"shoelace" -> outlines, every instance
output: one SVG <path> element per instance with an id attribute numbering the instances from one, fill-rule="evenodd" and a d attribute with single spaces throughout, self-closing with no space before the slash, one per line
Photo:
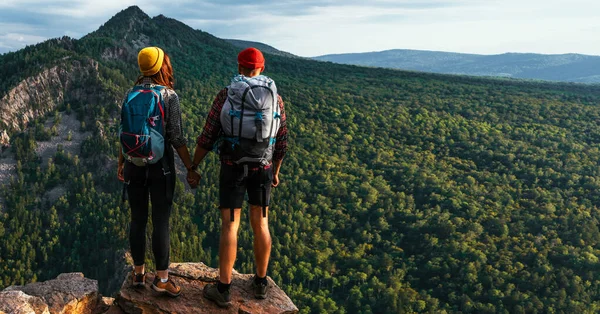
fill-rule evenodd
<path id="1" fill-rule="evenodd" d="M 167 283 L 169 283 L 176 289 L 178 289 L 178 287 L 175 283 L 175 282 L 170 279 L 172 278 L 169 278 Z"/>
<path id="2" fill-rule="evenodd" d="M 254 281 L 256 285 L 259 285 L 264 287 L 268 286 L 268 282 L 266 281 L 261 281 L 257 283 L 255 282 L 257 281 Z"/>

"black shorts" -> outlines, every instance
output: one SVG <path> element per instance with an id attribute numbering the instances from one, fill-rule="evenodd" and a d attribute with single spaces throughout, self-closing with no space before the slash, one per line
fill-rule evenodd
<path id="1" fill-rule="evenodd" d="M 232 165 L 222 162 L 220 173 L 220 208 L 240 208 L 242 207 L 246 191 L 248 192 L 248 200 L 249 204 L 259 206 L 268 206 L 271 192 L 271 186 L 273 179 L 273 172 L 272 165 L 261 167 L 257 165 L 248 165 L 247 174 L 245 176 L 244 166 L 240 165 Z"/>

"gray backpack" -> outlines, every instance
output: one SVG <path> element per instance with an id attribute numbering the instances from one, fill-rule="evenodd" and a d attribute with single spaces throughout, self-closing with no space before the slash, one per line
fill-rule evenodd
<path id="1" fill-rule="evenodd" d="M 280 124 L 280 110 L 277 98 L 277 89 L 274 81 L 267 76 L 261 75 L 249 78 L 238 74 L 232 80 L 227 92 L 227 98 L 220 114 L 220 118 L 225 140 L 221 146 L 221 153 L 232 156 L 237 164 L 258 163 L 265 166 L 271 162 L 273 155 L 276 137 Z"/>

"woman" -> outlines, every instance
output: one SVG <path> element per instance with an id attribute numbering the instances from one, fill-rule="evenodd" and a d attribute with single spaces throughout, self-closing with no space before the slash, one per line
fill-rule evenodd
<path id="1" fill-rule="evenodd" d="M 148 217 L 148 201 L 150 196 L 152 204 L 152 220 L 153 224 L 152 241 L 152 246 L 157 272 L 151 287 L 156 291 L 175 297 L 181 293 L 181 289 L 169 278 L 168 273 L 170 245 L 169 220 L 175 183 L 175 177 L 174 155 L 170 145 L 175 149 L 188 171 L 192 171 L 192 164 L 186 142 L 182 132 L 181 113 L 178 96 L 173 89 L 174 85 L 173 71 L 169 56 L 161 49 L 157 47 L 148 47 L 141 50 L 138 55 L 138 64 L 142 74 L 135 83 L 135 87 L 127 94 L 123 103 L 129 107 L 141 105 L 132 103 L 134 89 L 139 93 L 142 87 L 156 92 L 156 99 L 160 99 L 158 93 L 162 95 L 162 103 L 159 101 L 154 104 L 160 104 L 164 134 L 164 156 L 157 161 L 147 157 L 142 162 L 130 148 L 124 138 L 125 130 L 120 135 L 122 147 L 127 147 L 125 155 L 122 148 L 119 153 L 118 179 L 125 182 L 131 210 L 130 233 L 129 237 L 131 253 L 134 261 L 133 286 L 145 286 L 146 275 L 144 266 L 146 246 L 145 236 Z M 125 120 L 131 117 L 123 109 L 121 127 Z M 151 121 L 154 127 L 156 121 L 160 121 L 160 116 L 156 116 L 156 120 Z M 142 124 L 147 119 L 142 118 Z"/>

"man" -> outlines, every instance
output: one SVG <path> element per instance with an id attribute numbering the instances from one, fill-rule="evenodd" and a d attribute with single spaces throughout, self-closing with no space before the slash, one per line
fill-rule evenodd
<path id="1" fill-rule="evenodd" d="M 287 135 L 286 118 L 283 101 L 277 93 L 274 82 L 269 78 L 261 74 L 266 66 L 263 54 L 257 49 L 249 47 L 238 54 L 238 76 L 234 77 L 230 85 L 219 92 L 207 117 L 202 134 L 198 137 L 193 162 L 194 171 L 219 139 L 224 141 L 218 146 L 221 161 L 220 184 L 220 194 L 221 230 L 219 250 L 219 267 L 220 277 L 217 284 L 207 285 L 204 290 L 204 296 L 222 307 L 230 306 L 230 288 L 232 277 L 232 271 L 237 251 L 237 235 L 240 219 L 240 213 L 244 197 L 247 191 L 250 207 L 250 220 L 254 235 L 254 249 L 256 273 L 252 281 L 255 297 L 261 299 L 266 298 L 269 287 L 266 277 L 271 248 L 271 238 L 268 227 L 268 210 L 271 188 L 279 185 L 279 174 L 283 158 L 287 150 Z M 191 171 L 188 175 L 188 181 L 192 187 L 198 184 L 200 176 Z"/>

